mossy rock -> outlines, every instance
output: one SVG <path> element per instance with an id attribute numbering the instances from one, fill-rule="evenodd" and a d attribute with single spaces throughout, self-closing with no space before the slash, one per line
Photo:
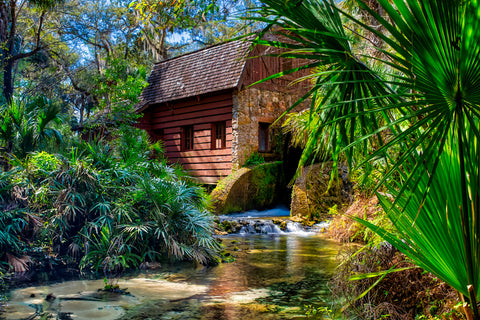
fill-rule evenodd
<path id="1" fill-rule="evenodd" d="M 339 207 L 345 202 L 345 188 L 342 178 L 343 168 L 339 168 L 337 176 L 331 181 L 332 163 L 321 163 L 305 167 L 301 175 L 295 181 L 292 191 L 291 215 L 298 215 L 314 219 L 320 219 L 328 213 L 330 208 L 336 205 Z"/>
<path id="2" fill-rule="evenodd" d="M 258 165 L 251 168 L 241 168 L 219 182 L 217 186 L 211 193 L 215 213 L 220 214 L 224 214 L 255 209 L 264 209 L 280 201 L 279 197 L 282 193 L 281 189 L 285 187 L 282 164 L 281 162 L 272 162 Z"/>

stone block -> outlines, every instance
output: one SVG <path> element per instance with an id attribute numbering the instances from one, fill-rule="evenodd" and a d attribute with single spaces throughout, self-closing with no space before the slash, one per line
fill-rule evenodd
<path id="1" fill-rule="evenodd" d="M 332 163 L 321 163 L 305 167 L 300 175 L 296 180 L 292 190 L 291 213 L 292 216 L 297 215 L 306 216 L 310 218 L 322 218 L 326 216 L 330 208 L 336 205 L 339 207 L 344 203 L 346 198 L 344 180 L 342 179 L 344 168 L 339 168 L 336 179 L 331 180 Z"/>

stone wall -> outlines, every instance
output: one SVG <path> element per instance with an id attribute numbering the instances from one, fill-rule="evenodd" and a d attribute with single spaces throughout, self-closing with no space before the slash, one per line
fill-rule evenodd
<path id="1" fill-rule="evenodd" d="M 296 179 L 292 190 L 291 211 L 291 216 L 299 215 L 308 217 L 312 219 L 324 218 L 328 213 L 330 208 L 336 205 L 340 209 L 343 204 L 350 201 L 350 186 L 345 176 L 346 172 L 346 168 L 338 168 L 338 179 L 334 180 L 329 188 L 332 167 L 331 163 L 321 163 L 305 167 L 300 175 Z"/>
<path id="2" fill-rule="evenodd" d="M 290 106 L 300 97 L 286 93 L 275 92 L 253 88 L 248 88 L 234 94 L 233 99 L 233 112 L 232 127 L 233 131 L 232 142 L 232 160 L 234 169 L 239 169 L 253 153 L 258 152 L 259 136 L 259 123 L 272 123 Z M 270 128 L 269 133 L 269 145 L 272 152 L 265 154 L 266 158 L 271 156 L 275 153 L 279 154 L 282 146 L 278 146 L 280 139 L 281 129 L 280 129 L 282 121 L 280 121 Z"/>
<path id="3" fill-rule="evenodd" d="M 281 162 L 272 162 L 258 165 L 252 168 L 241 168 L 219 182 L 217 186 L 211 194 L 215 214 L 225 214 L 256 209 L 261 209 L 266 208 L 281 202 L 281 198 L 284 193 L 285 184 Z"/>

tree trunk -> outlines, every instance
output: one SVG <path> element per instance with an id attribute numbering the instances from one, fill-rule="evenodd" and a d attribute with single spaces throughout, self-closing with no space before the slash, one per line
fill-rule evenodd
<path id="1" fill-rule="evenodd" d="M 7 12 L 7 8 L 4 2 L 2 0 L 2 14 L 6 14 L 3 22 L 4 24 L 1 37 L 3 42 L 1 44 L 3 48 L 2 53 L 3 63 L 2 68 L 3 66 L 3 94 L 7 102 L 7 103 L 11 103 L 12 98 L 13 94 L 13 70 L 14 62 L 13 58 L 14 52 L 14 42 L 16 31 L 16 1 L 10 1 L 9 13 Z M 6 28 L 9 27 L 9 30 Z"/>
<path id="2" fill-rule="evenodd" d="M 13 92 L 13 60 L 11 57 L 7 57 L 5 60 L 3 72 L 3 94 L 8 104 L 9 103 L 10 104 L 12 100 Z"/>

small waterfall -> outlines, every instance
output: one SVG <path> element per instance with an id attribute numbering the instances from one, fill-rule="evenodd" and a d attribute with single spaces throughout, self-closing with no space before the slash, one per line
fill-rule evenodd
<path id="1" fill-rule="evenodd" d="M 246 219 L 238 222 L 242 224 L 239 233 L 244 235 L 249 234 L 280 234 L 284 233 L 279 226 L 275 224 L 270 220 L 252 220 Z"/>
<path id="2" fill-rule="evenodd" d="M 288 222 L 287 225 L 286 230 L 287 228 L 288 232 L 296 233 L 297 232 L 304 231 L 303 227 L 300 223 L 296 222 Z"/>
<path id="3" fill-rule="evenodd" d="M 272 223 L 270 224 L 265 224 L 265 225 L 261 227 L 261 233 L 272 234 L 279 234 L 284 233 L 279 227 L 279 226 Z"/>
<path id="4" fill-rule="evenodd" d="M 238 232 L 241 234 L 255 234 L 256 232 L 255 227 L 253 223 L 249 223 L 241 227 L 240 231 Z"/>
<path id="5" fill-rule="evenodd" d="M 253 210 L 248 212 L 219 216 L 220 223 L 227 232 L 232 234 L 251 235 L 257 234 L 278 235 L 286 234 L 305 235 L 310 235 L 324 232 L 328 228 L 329 222 L 322 222 L 311 227 L 305 226 L 298 222 L 289 221 L 288 217 L 290 213 L 287 208 L 276 208 L 271 210 L 259 211 Z"/>
<path id="6" fill-rule="evenodd" d="M 330 221 L 322 221 L 322 222 L 315 224 L 312 226 L 312 230 L 316 232 L 324 232 L 328 229 L 330 225 Z"/>

